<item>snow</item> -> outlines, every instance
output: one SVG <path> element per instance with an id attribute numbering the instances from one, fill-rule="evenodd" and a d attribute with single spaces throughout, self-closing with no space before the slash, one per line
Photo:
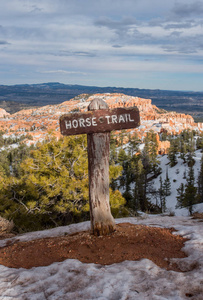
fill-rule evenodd
<path id="1" fill-rule="evenodd" d="M 7 146 L 4 146 L 0 148 L 0 151 L 2 151 L 10 149 L 15 149 L 19 147 L 19 144 L 17 143 L 12 144 Z"/>
<path id="2" fill-rule="evenodd" d="M 94 264 L 86 264 L 74 259 L 69 259 L 59 263 L 54 263 L 46 267 L 39 267 L 28 270 L 22 268 L 18 269 L 10 268 L 0 265 L 0 299 L 5 300 L 10 299 L 23 300 L 27 299 L 32 300 L 42 300 L 46 299 L 53 300 L 65 299 L 106 300 L 112 300 L 137 299 L 142 300 L 187 299 L 186 294 L 190 296 L 195 295 L 190 299 L 202 300 L 203 290 L 203 228 L 202 223 L 189 217 L 176 216 L 174 217 L 142 214 L 142 216 L 137 218 L 129 218 L 117 219 L 116 222 L 130 222 L 134 224 L 144 224 L 150 226 L 168 227 L 173 227 L 178 231 L 174 233 L 190 239 L 185 244 L 183 250 L 188 254 L 188 258 L 174 259 L 185 272 L 180 272 L 168 271 L 157 266 L 151 261 L 147 259 L 143 259 L 139 261 L 123 261 L 125 262 L 105 266 Z M 33 232 L 16 237 L 8 240 L 13 241 L 17 239 L 22 241 L 31 240 L 39 238 L 66 234 L 88 229 L 90 225 L 89 221 L 81 223 L 38 232 Z M 6 240 L 0 242 L 1 247 L 5 245 Z"/>
<path id="3" fill-rule="evenodd" d="M 166 171 L 168 171 L 168 176 L 170 180 L 171 184 L 171 195 L 166 197 L 166 203 L 167 211 L 172 213 L 173 212 L 177 216 L 187 216 L 188 214 L 188 209 L 184 208 L 180 209 L 176 209 L 175 207 L 177 203 L 177 189 L 180 187 L 181 183 L 186 184 L 186 179 L 184 179 L 184 172 L 186 172 L 186 176 L 189 168 L 188 168 L 187 164 L 184 164 L 182 159 L 178 158 L 178 162 L 175 166 L 171 168 L 169 165 L 169 161 L 166 155 L 159 157 L 160 162 L 160 166 L 162 170 L 162 172 L 157 178 L 153 180 L 152 185 L 154 189 L 158 190 L 160 186 L 160 177 L 161 175 L 163 181 L 165 180 L 166 176 Z M 194 158 L 195 162 L 194 167 L 194 172 L 195 182 L 197 182 L 197 180 L 200 169 L 201 158 L 202 156 L 201 150 L 197 150 L 195 153 L 195 157 Z M 194 205 L 194 212 L 196 211 L 203 212 L 203 203 L 196 205 Z M 153 199 L 150 200 L 153 202 Z"/>

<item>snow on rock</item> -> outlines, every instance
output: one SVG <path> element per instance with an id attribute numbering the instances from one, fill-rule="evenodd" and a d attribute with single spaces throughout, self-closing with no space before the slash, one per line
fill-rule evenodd
<path id="1" fill-rule="evenodd" d="M 33 268 L 29 270 L 23 269 L 14 269 L 0 266 L 0 299 L 33 300 L 42 300 L 46 299 L 53 300 L 75 299 L 92 300 L 122 300 L 127 299 L 131 300 L 135 299 L 144 300 L 162 300 L 167 299 L 179 300 L 188 298 L 198 300 L 202 299 L 203 289 L 203 228 L 202 223 L 188 217 L 180 217 L 152 216 L 143 214 L 140 218 L 129 218 L 117 219 L 116 222 L 130 222 L 136 224 L 143 224 L 151 226 L 174 227 L 177 231 L 175 234 L 181 235 L 189 239 L 185 244 L 184 250 L 188 255 L 188 257 L 175 260 L 186 272 L 179 272 L 169 271 L 160 268 L 149 260 L 145 259 L 138 261 L 125 261 L 121 263 L 105 266 L 93 264 L 85 264 L 73 259 L 69 259 L 59 263 L 54 263 L 49 266 Z M 21 235 L 19 238 L 24 241 L 47 236 L 47 237 L 84 230 L 89 227 L 89 221 L 64 227 L 60 227 L 55 229 Z"/>
<path id="2" fill-rule="evenodd" d="M 7 111 L 1 108 L 0 109 L 0 118 L 4 118 L 8 116 L 9 116 L 11 115 L 7 112 L 5 112 Z"/>

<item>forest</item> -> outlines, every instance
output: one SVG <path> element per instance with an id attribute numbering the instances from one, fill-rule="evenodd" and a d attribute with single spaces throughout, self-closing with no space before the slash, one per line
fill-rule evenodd
<path id="1" fill-rule="evenodd" d="M 51 135 L 42 143 L 38 143 L 29 147 L 25 145 L 22 137 L 5 137 L 4 132 L 0 132 L 0 216 L 14 222 L 16 232 L 22 233 L 27 231 L 40 230 L 75 223 L 89 219 L 89 203 L 87 145 L 86 136 L 63 137 L 58 140 Z M 167 173 L 163 174 L 160 165 L 160 156 L 158 152 L 157 134 L 152 131 L 147 132 L 142 141 L 136 134 L 131 135 L 124 130 L 116 135 L 111 133 L 110 152 L 110 200 L 111 210 L 114 217 L 136 216 L 141 211 L 157 214 L 166 212 L 166 198 L 171 192 L 171 183 Z M 170 140 L 170 147 L 167 154 L 169 163 L 167 167 L 171 168 L 176 165 L 179 158 L 189 168 L 185 174 L 186 184 L 181 183 L 177 191 L 177 208 L 186 207 L 191 215 L 194 205 L 203 202 L 203 154 L 202 156 L 198 178 L 194 178 L 194 163 L 195 151 L 199 149 L 203 152 L 203 135 L 193 131 L 184 130 L 180 135 L 173 135 L 162 132 L 159 136 L 160 141 Z M 155 188 L 151 181 L 160 175 L 159 187 Z"/>

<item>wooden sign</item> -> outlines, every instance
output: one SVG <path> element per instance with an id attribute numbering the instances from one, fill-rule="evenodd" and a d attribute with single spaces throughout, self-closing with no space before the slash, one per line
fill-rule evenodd
<path id="1" fill-rule="evenodd" d="M 63 135 L 72 135 L 93 133 L 104 132 L 109 132 L 113 130 L 118 130 L 134 128 L 139 126 L 140 122 L 139 112 L 136 106 L 132 108 L 125 108 L 107 109 L 91 111 L 83 113 L 72 113 L 61 116 L 60 121 L 60 130 Z"/>
<path id="2" fill-rule="evenodd" d="M 115 230 L 115 222 L 111 214 L 109 199 L 109 161 L 110 139 L 110 131 L 134 128 L 140 126 L 140 118 L 138 109 L 136 107 L 130 108 L 124 108 L 108 109 L 108 105 L 102 99 L 94 99 L 88 107 L 89 112 L 67 114 L 60 117 L 60 128 L 63 135 L 87 134 L 88 152 L 88 163 L 89 185 L 89 197 L 90 211 L 91 227 L 93 235 L 105 235 L 109 234 Z"/>

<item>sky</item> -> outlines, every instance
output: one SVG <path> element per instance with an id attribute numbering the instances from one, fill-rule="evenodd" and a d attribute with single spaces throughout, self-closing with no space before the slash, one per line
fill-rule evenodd
<path id="1" fill-rule="evenodd" d="M 59 82 L 66 84 L 76 84 L 105 87 L 109 86 L 154 89 L 203 91 L 203 0 L 173 0 L 167 1 L 157 0 L 41 0 L 0 0 L 0 84 L 7 85 L 30 83 Z"/>

